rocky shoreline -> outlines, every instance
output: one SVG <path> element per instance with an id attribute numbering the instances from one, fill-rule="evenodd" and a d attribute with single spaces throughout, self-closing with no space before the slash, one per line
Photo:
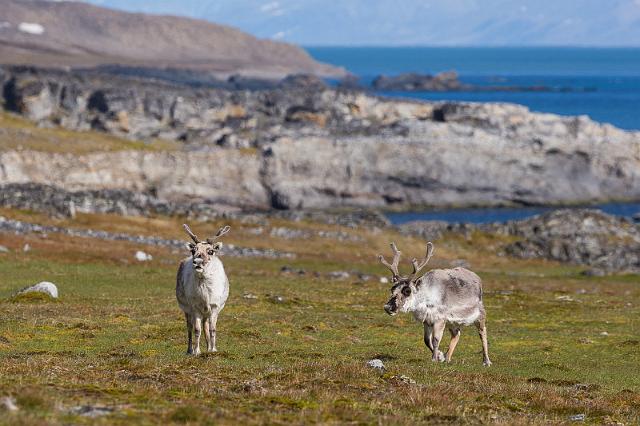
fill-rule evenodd
<path id="1" fill-rule="evenodd" d="M 270 219 L 282 219 L 294 221 L 307 220 L 328 224 L 352 227 L 381 228 L 394 228 L 403 234 L 426 240 L 439 240 L 449 234 L 461 234 L 469 238 L 475 232 L 480 232 L 513 237 L 517 240 L 501 247 L 505 255 L 521 258 L 546 259 L 572 264 L 589 266 L 588 274 L 600 275 L 610 273 L 640 273 L 640 225 L 631 219 L 614 216 L 593 209 L 561 209 L 522 220 L 479 225 L 438 221 L 419 221 L 393 226 L 383 214 L 370 210 L 358 210 L 338 212 L 320 211 L 220 211 L 215 204 L 205 202 L 188 204 L 162 201 L 149 194 L 142 194 L 119 190 L 86 191 L 70 192 L 46 185 L 27 184 L 0 186 L 0 207 L 40 212 L 55 217 L 73 217 L 78 213 L 102 213 L 129 216 L 178 216 L 200 221 L 220 219 L 233 219 L 267 226 Z M 124 240 L 152 245 L 179 246 L 179 241 L 158 241 L 135 236 L 113 235 L 99 231 L 77 231 L 4 220 L 0 221 L 0 232 L 61 232 L 77 236 Z M 304 239 L 311 235 L 282 227 L 271 228 L 270 237 L 286 239 Z M 287 257 L 288 254 L 231 247 L 230 255 L 245 256 Z M 355 238 L 347 233 L 322 231 L 319 236 L 340 241 Z"/>
<path id="2" fill-rule="evenodd" d="M 26 151 L 0 152 L 0 184 L 33 183 L 48 184 L 70 191 L 123 190 L 155 195 L 159 200 L 190 203 L 204 201 L 217 205 L 222 210 L 298 210 L 348 208 L 383 208 L 406 209 L 417 206 L 434 206 L 568 204 L 640 199 L 640 135 L 583 118 L 534 113 L 518 105 L 428 102 L 380 98 L 361 91 L 331 88 L 317 84 L 317 79 L 301 76 L 276 89 L 254 91 L 240 90 L 200 89 L 148 79 L 118 77 L 96 73 L 68 72 L 20 67 L 0 68 L 3 108 L 45 126 L 59 126 L 74 130 L 92 130 L 138 140 L 166 139 L 179 142 L 184 149 L 168 152 L 137 151 L 99 152 L 80 155 Z"/>

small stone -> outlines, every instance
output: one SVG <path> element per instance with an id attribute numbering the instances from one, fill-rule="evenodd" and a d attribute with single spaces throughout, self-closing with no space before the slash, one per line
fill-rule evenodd
<path id="1" fill-rule="evenodd" d="M 10 397 L 4 397 L 0 398 L 0 409 L 2 409 L 5 411 L 13 412 L 18 411 L 18 407 L 14 398 Z"/>
<path id="2" fill-rule="evenodd" d="M 7 247 L 0 245 L 0 253 L 9 253 L 10 251 Z"/>
<path id="3" fill-rule="evenodd" d="M 251 293 L 244 293 L 243 296 L 244 299 L 254 300 L 259 298 L 257 296 Z"/>
<path id="4" fill-rule="evenodd" d="M 370 367 L 377 370 L 382 371 L 386 368 L 385 367 L 381 359 L 373 359 L 369 361 L 368 360 L 367 365 Z"/>
<path id="5" fill-rule="evenodd" d="M 599 334 L 602 336 L 609 336 L 609 333 L 605 331 L 604 331 Z"/>
<path id="6" fill-rule="evenodd" d="M 287 300 L 283 297 L 278 295 L 274 295 L 270 297 L 269 300 L 274 303 L 283 303 Z"/>
<path id="7" fill-rule="evenodd" d="M 391 377 L 391 380 L 407 384 L 416 384 L 416 381 L 407 376 L 403 375 L 395 375 Z"/>
<path id="8" fill-rule="evenodd" d="M 605 276 L 608 274 L 605 270 L 597 268 L 591 268 L 582 272 L 582 275 L 586 276 L 599 277 Z"/>
<path id="9" fill-rule="evenodd" d="M 25 253 L 30 251 L 31 250 L 31 246 L 28 243 L 23 246 L 23 252 L 25 252 Z"/>
<path id="10" fill-rule="evenodd" d="M 556 296 L 556 300 L 560 301 L 569 302 L 574 302 L 577 301 L 570 296 L 566 295 Z"/>
<path id="11" fill-rule="evenodd" d="M 332 279 L 336 279 L 341 280 L 347 279 L 350 277 L 350 273 L 345 271 L 333 271 L 328 273 L 328 277 Z"/>
<path id="12" fill-rule="evenodd" d="M 87 405 L 83 406 L 77 406 L 70 409 L 71 413 L 86 417 L 94 418 L 99 417 L 113 413 L 115 409 L 111 408 L 102 406 L 92 406 Z"/>
<path id="13" fill-rule="evenodd" d="M 379 282 L 382 284 L 387 284 L 389 283 L 389 279 L 386 277 L 380 277 Z"/>
<path id="14" fill-rule="evenodd" d="M 22 289 L 16 294 L 23 294 L 33 292 L 39 292 L 47 294 L 53 298 L 58 298 L 58 289 L 56 285 L 50 282 L 44 281 L 29 287 Z"/>
<path id="15" fill-rule="evenodd" d="M 142 251 L 137 251 L 135 254 L 135 259 L 141 262 L 150 261 L 153 259 L 153 256 L 149 254 Z"/>
<path id="16" fill-rule="evenodd" d="M 586 416 L 585 414 L 578 414 L 569 416 L 569 421 L 581 422 L 585 420 Z"/>

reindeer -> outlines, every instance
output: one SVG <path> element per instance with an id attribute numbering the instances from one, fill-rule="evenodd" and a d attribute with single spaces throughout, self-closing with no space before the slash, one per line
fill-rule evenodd
<path id="1" fill-rule="evenodd" d="M 436 269 L 422 275 L 418 275 L 433 256 L 435 246 L 429 241 L 424 259 L 420 263 L 414 258 L 411 262 L 414 271 L 408 275 L 400 275 L 398 266 L 401 254 L 394 242 L 390 244 L 394 256 L 391 265 L 382 255 L 378 255 L 379 261 L 392 272 L 392 296 L 384 306 L 384 310 L 392 317 L 399 312 L 411 312 L 417 320 L 424 324 L 424 342 L 432 353 L 432 362 L 450 362 L 461 333 L 461 327 L 475 324 L 481 338 L 483 353 L 483 362 L 485 366 L 491 365 L 488 353 L 487 333 L 485 324 L 486 316 L 483 304 L 482 284 L 480 278 L 473 272 L 464 268 L 446 269 Z M 449 328 L 451 340 L 446 356 L 438 349 L 445 329 Z"/>
<path id="2" fill-rule="evenodd" d="M 218 315 L 225 305 L 229 291 L 229 282 L 218 254 L 222 247 L 222 242 L 215 241 L 230 231 L 230 227 L 226 226 L 220 229 L 215 236 L 204 241 L 200 241 L 187 225 L 183 224 L 184 229 L 194 242 L 186 244 L 192 255 L 181 261 L 177 275 L 176 296 L 180 309 L 184 312 L 187 326 L 188 344 L 187 354 L 200 355 L 200 332 L 204 329 L 208 352 L 216 352 L 216 330 Z M 192 334 L 195 334 L 195 346 L 192 338 Z"/>

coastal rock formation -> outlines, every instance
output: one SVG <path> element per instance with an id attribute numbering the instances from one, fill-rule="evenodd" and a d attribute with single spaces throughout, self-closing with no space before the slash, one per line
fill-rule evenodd
<path id="1" fill-rule="evenodd" d="M 537 216 L 531 219 L 508 223 L 505 227 L 508 233 L 522 238 L 522 240 L 506 246 L 506 251 L 509 255 L 525 258 L 543 258 L 565 262 L 587 265 L 604 271 L 631 272 L 636 273 L 640 272 L 640 227 L 623 218 L 609 215 L 597 210 L 564 209 Z"/>
<path id="2" fill-rule="evenodd" d="M 450 223 L 439 221 L 418 221 L 405 223 L 397 227 L 401 233 L 427 240 L 437 240 L 447 233 L 471 235 L 472 231 L 479 231 L 516 237 L 518 240 L 503 247 L 504 252 L 512 257 L 547 259 L 567 263 L 590 266 L 593 272 L 617 272 L 640 273 L 640 226 L 626 218 L 610 215 L 596 209 L 560 209 L 522 220 L 479 225 L 460 223 Z"/>
<path id="3" fill-rule="evenodd" d="M 298 77 L 298 87 L 255 91 L 237 91 L 200 89 L 150 80 L 24 68 L 0 69 L 5 109 L 29 117 L 44 126 L 57 125 L 78 131 L 91 129 L 133 139 L 167 139 L 184 143 L 184 150 L 169 152 L 138 151 L 100 152 L 78 155 L 8 150 L 0 154 L 0 184 L 36 182 L 74 191 L 117 189 L 153 194 L 162 200 L 205 200 L 236 209 L 320 209 L 340 207 L 393 207 L 487 205 L 561 204 L 623 199 L 640 199 L 640 132 L 627 132 L 580 117 L 568 117 L 530 112 L 527 108 L 511 104 L 433 103 L 379 98 L 362 92 L 314 86 L 318 81 Z"/>
<path id="4" fill-rule="evenodd" d="M 457 91 L 467 89 L 471 89 L 472 86 L 463 84 L 459 81 L 457 73 L 452 71 L 432 75 L 428 74 L 408 73 L 392 76 L 381 75 L 375 78 L 372 83 L 372 87 L 376 90 L 385 91 Z"/>

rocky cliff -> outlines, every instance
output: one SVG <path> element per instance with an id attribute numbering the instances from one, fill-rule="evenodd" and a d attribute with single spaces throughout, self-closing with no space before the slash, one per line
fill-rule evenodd
<path id="1" fill-rule="evenodd" d="M 57 125 L 76 130 L 94 130 L 136 139 L 169 139 L 183 142 L 183 152 L 100 152 L 78 156 L 29 152 L 5 152 L 0 155 L 0 183 L 41 182 L 72 190 L 119 188 L 152 193 L 170 200 L 198 198 L 234 207 L 290 209 L 348 207 L 393 207 L 467 205 L 554 204 L 634 199 L 640 199 L 640 133 L 627 132 L 580 117 L 563 117 L 529 112 L 525 107 L 505 104 L 427 103 L 378 98 L 362 92 L 333 89 L 309 79 L 299 78 L 296 84 L 255 91 L 196 88 L 143 79 L 20 68 L 0 69 L 4 108 L 47 126 Z"/>

